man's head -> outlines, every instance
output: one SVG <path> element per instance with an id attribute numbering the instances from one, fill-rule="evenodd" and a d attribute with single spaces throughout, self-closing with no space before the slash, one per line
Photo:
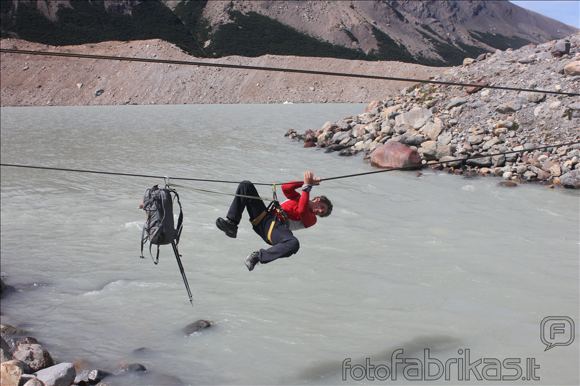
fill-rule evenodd
<path id="1" fill-rule="evenodd" d="M 332 211 L 333 206 L 330 200 L 325 196 L 316 196 L 312 201 L 311 208 L 314 213 L 318 216 L 322 217 L 326 217 L 330 215 Z"/>

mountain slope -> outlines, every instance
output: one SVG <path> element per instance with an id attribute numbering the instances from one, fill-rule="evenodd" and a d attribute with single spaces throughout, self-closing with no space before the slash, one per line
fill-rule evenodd
<path id="1" fill-rule="evenodd" d="M 576 33 L 577 29 L 503 1 L 418 1 L 396 0 L 342 1 L 263 1 L 151 0 L 1 0 L 2 36 L 19 38 L 54 45 L 79 44 L 111 40 L 164 39 L 197 56 L 218 57 L 233 55 L 258 56 L 266 54 L 329 57 L 368 60 L 395 60 L 440 66 L 459 64 L 466 57 L 474 57 L 484 52 L 497 49 L 516 48 L 531 43 L 539 43 Z"/>

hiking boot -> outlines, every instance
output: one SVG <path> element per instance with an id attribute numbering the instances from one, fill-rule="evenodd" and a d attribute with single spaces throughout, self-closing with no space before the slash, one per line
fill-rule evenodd
<path id="1" fill-rule="evenodd" d="M 216 224 L 217 228 L 223 231 L 228 237 L 232 238 L 236 238 L 237 236 L 237 232 L 238 228 L 237 224 L 236 224 L 228 218 L 224 219 L 220 217 L 216 220 Z"/>
<path id="2" fill-rule="evenodd" d="M 251 271 L 254 269 L 255 265 L 259 263 L 259 251 L 255 251 L 246 257 L 246 258 L 244 262 L 249 271 Z"/>

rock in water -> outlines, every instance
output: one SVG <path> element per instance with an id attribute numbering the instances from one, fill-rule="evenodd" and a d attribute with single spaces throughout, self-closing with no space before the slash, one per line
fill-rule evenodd
<path id="1" fill-rule="evenodd" d="M 200 330 L 208 328 L 212 326 L 214 324 L 210 321 L 204 320 L 198 320 L 192 323 L 191 323 L 184 327 L 182 331 L 187 335 L 191 335 L 191 334 Z"/>
<path id="2" fill-rule="evenodd" d="M 516 187 L 519 185 L 515 182 L 513 181 L 503 180 L 505 181 L 501 181 L 497 184 L 500 186 L 507 187 Z"/>
<path id="3" fill-rule="evenodd" d="M 112 374 L 106 371 L 98 369 L 92 369 L 88 374 L 88 379 L 89 383 L 94 384 L 96 384 L 100 382 L 105 378 L 112 375 Z"/>
<path id="4" fill-rule="evenodd" d="M 422 167 L 421 158 L 418 152 L 403 144 L 398 142 L 390 142 L 377 147 L 371 154 L 371 165 L 382 168 L 398 168 L 419 169 Z"/>
<path id="5" fill-rule="evenodd" d="M 131 373 L 146 372 L 147 370 L 145 366 L 139 363 L 130 363 L 128 364 L 124 364 L 120 366 L 120 373 Z"/>
<path id="6" fill-rule="evenodd" d="M 33 377 L 27 381 L 23 386 L 46 386 L 44 383 L 37 378 L 35 377 Z"/>
<path id="7" fill-rule="evenodd" d="M 73 382 L 76 376 L 76 372 L 73 363 L 62 363 L 37 371 L 35 374 L 39 380 L 40 380 L 47 386 L 70 386 Z"/>
<path id="8" fill-rule="evenodd" d="M 85 369 L 79 372 L 75 375 L 75 380 L 74 378 L 73 384 L 80 385 L 84 385 L 89 384 L 89 375 L 90 371 Z"/>
<path id="9" fill-rule="evenodd" d="M 5 284 L 3 280 L 0 277 L 0 297 L 4 296 L 10 293 L 15 291 L 15 288 L 12 286 Z"/>
<path id="10" fill-rule="evenodd" d="M 48 351 L 45 350 L 41 345 L 37 344 L 19 344 L 13 354 L 13 357 L 25 363 L 30 367 L 32 371 L 38 371 L 38 370 L 52 366 L 54 363 Z"/>

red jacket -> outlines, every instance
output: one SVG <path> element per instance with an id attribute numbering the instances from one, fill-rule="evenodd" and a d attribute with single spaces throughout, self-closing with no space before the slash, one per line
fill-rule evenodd
<path id="1" fill-rule="evenodd" d="M 283 194 L 289 199 L 280 204 L 282 208 L 285 211 L 289 219 L 295 221 L 300 221 L 305 228 L 309 227 L 315 224 L 317 220 L 316 215 L 311 210 L 309 206 L 309 192 L 305 191 L 299 193 L 295 190 L 303 186 L 303 182 L 301 181 L 287 183 L 282 185 Z"/>

